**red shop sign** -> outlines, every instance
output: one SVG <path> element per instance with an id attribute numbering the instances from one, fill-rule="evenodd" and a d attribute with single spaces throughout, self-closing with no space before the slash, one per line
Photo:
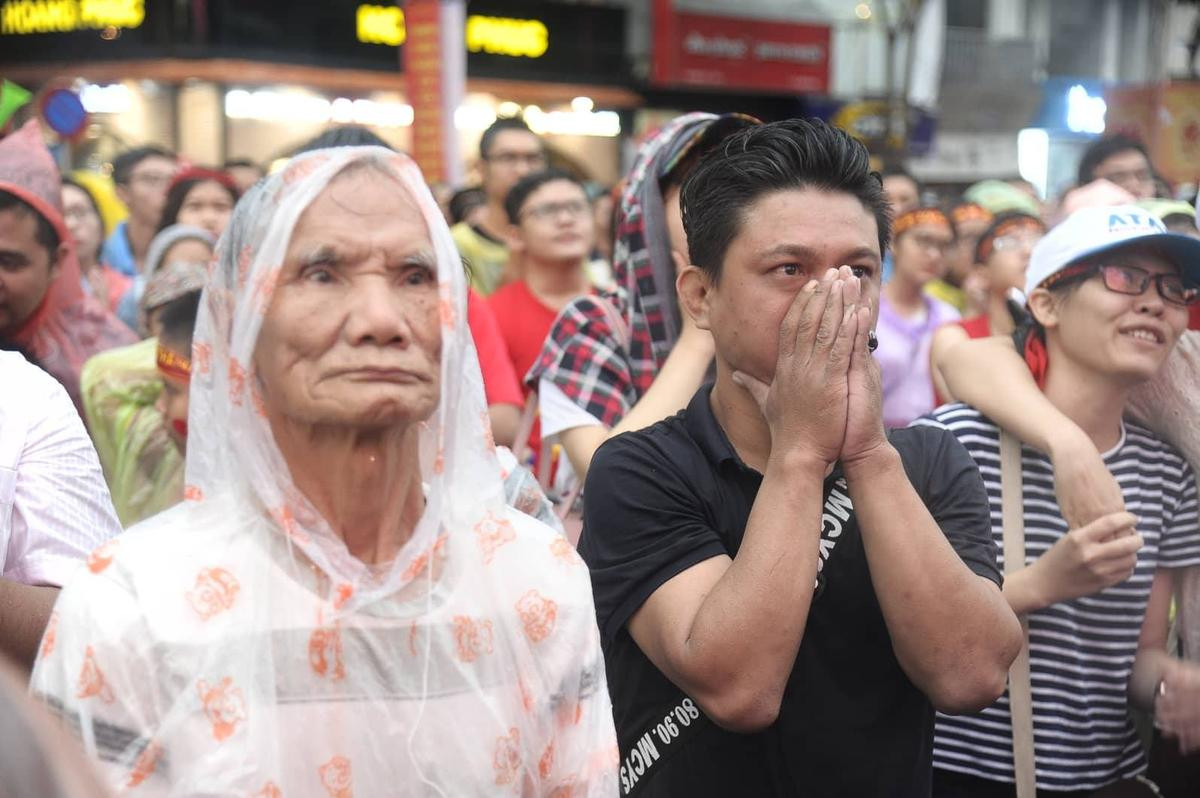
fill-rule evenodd
<path id="1" fill-rule="evenodd" d="M 829 91 L 830 35 L 829 26 L 676 12 L 669 0 L 656 0 L 653 63 L 653 81 L 660 85 L 682 85 L 796 93 L 823 93 Z"/>

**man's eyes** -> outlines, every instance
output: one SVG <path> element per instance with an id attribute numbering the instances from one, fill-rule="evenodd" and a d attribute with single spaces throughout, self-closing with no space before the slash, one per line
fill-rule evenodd
<path id="1" fill-rule="evenodd" d="M 800 276 L 806 274 L 807 270 L 802 265 L 795 263 L 787 263 L 779 266 L 778 269 L 787 276 Z M 849 266 L 853 275 L 861 279 L 867 279 L 872 275 L 873 271 L 871 267 L 860 265 Z"/>

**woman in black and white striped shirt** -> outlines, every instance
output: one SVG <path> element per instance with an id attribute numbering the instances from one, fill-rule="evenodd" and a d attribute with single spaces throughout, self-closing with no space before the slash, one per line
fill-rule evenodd
<path id="1" fill-rule="evenodd" d="M 1034 323 L 1028 360 L 1044 365 L 1039 375 L 1046 418 L 1067 416 L 1099 449 L 1121 495 L 1110 512 L 1082 526 L 1069 525 L 1055 495 L 1055 467 L 1060 461 L 1027 446 L 1022 453 L 1027 566 L 1007 579 L 1004 591 L 1013 609 L 1029 619 L 1038 790 L 1051 794 L 1096 789 L 1143 772 L 1147 764 L 1129 714 L 1129 700 L 1156 710 L 1160 726 L 1187 747 L 1200 743 L 1200 668 L 1170 659 L 1165 648 L 1168 610 L 1177 569 L 1200 564 L 1200 535 L 1195 476 L 1177 451 L 1147 431 L 1123 421 L 1129 392 L 1158 372 L 1187 324 L 1187 304 L 1194 300 L 1200 277 L 1200 244 L 1164 233 L 1160 223 L 1133 207 L 1082 210 L 1047 235 L 1034 251 L 1025 286 Z M 937 718 L 934 797 L 1012 795 L 1013 761 L 1008 696 L 982 712 L 971 716 Z M 978 463 L 990 496 L 994 536 L 1002 539 L 997 426 L 977 408 L 951 404 L 922 422 L 940 424 L 953 431 Z M 1015 387 L 978 403 L 1007 422 L 1015 409 L 1039 407 Z M 1028 417 L 1021 420 L 1026 430 L 1046 425 Z"/>

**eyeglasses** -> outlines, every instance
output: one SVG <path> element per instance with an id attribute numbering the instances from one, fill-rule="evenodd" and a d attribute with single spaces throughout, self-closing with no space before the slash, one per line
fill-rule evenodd
<path id="1" fill-rule="evenodd" d="M 545 165 L 546 159 L 544 153 L 539 153 L 499 152 L 488 156 L 485 160 L 507 167 L 513 167 L 519 165 L 526 165 L 532 168 L 538 168 Z"/>
<path id="2" fill-rule="evenodd" d="M 1164 301 L 1181 306 L 1187 306 L 1195 302 L 1200 291 L 1196 287 L 1185 284 L 1183 277 L 1178 274 L 1152 273 L 1139 267 L 1108 264 L 1093 266 L 1082 264 L 1079 266 L 1066 269 L 1057 273 L 1043 283 L 1043 287 L 1050 288 L 1072 277 L 1099 274 L 1106 288 L 1116 293 L 1133 296 L 1140 296 L 1146 291 L 1151 281 L 1154 282 L 1159 295 Z"/>
<path id="3" fill-rule="evenodd" d="M 564 202 L 546 203 L 526 209 L 521 215 L 527 217 L 531 217 L 540 221 L 545 221 L 558 218 L 562 214 L 567 214 L 573 218 L 580 218 L 588 212 L 589 206 L 587 202 L 580 200 L 573 200 Z"/>
<path id="4" fill-rule="evenodd" d="M 1040 233 L 1011 233 L 1000 237 L 993 240 L 992 249 L 997 252 L 1012 251 L 1022 248 L 1031 249 L 1042 237 Z"/>
<path id="5" fill-rule="evenodd" d="M 914 233 L 912 239 L 918 248 L 944 255 L 948 253 L 953 247 L 956 242 L 952 239 L 943 239 L 934 237 L 919 233 Z"/>
<path id="6" fill-rule="evenodd" d="M 1102 277 L 1106 288 L 1117 293 L 1137 296 L 1145 292 L 1150 282 L 1153 281 L 1161 298 L 1168 302 L 1183 306 L 1189 305 L 1197 299 L 1198 288 L 1186 286 L 1181 275 L 1177 274 L 1151 273 L 1138 267 L 1117 265 L 1101 265 L 1096 269 Z"/>

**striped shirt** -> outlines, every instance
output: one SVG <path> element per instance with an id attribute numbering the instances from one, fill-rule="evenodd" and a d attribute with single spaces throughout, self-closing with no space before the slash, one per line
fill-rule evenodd
<path id="1" fill-rule="evenodd" d="M 1029 614 L 1037 787 L 1050 790 L 1091 790 L 1145 770 L 1146 761 L 1128 710 L 1126 692 L 1155 570 L 1200 565 L 1200 525 L 1195 478 L 1189 465 L 1174 449 L 1140 427 L 1125 424 L 1119 444 L 1103 457 L 1122 489 L 1127 509 L 1139 519 L 1138 530 L 1145 540 L 1132 578 L 1095 594 L 1052 605 Z M 993 706 L 971 716 L 937 716 L 933 767 L 1001 782 L 1014 782 L 1010 716 L 1007 692 Z M 1003 556 L 998 428 L 969 405 L 956 404 L 943 407 L 915 423 L 941 426 L 953 432 L 978 464 L 987 489 L 994 537 Z M 1033 562 L 1069 531 L 1055 499 L 1052 465 L 1047 457 L 1032 448 L 1022 447 L 1023 492 L 1027 564 Z"/>

